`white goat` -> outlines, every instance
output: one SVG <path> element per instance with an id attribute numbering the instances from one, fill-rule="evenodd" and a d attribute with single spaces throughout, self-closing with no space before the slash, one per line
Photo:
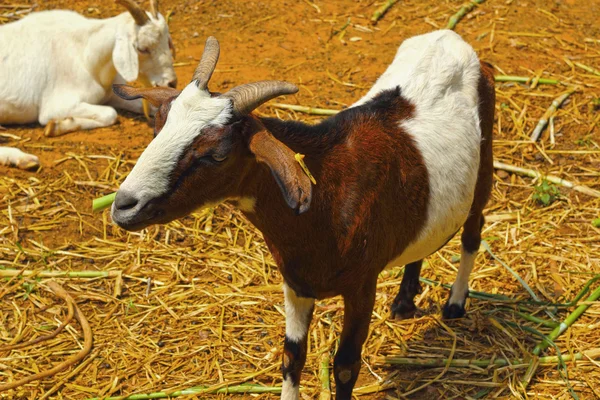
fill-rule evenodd
<path id="1" fill-rule="evenodd" d="M 142 113 L 142 102 L 127 102 L 112 94 L 112 84 L 130 82 L 139 78 L 143 83 L 155 86 L 177 86 L 171 51 L 173 47 L 165 18 L 157 11 L 156 0 L 150 1 L 150 12 L 146 12 L 131 0 L 115 0 L 129 11 L 112 18 L 102 19 L 86 18 L 72 11 L 56 10 L 33 13 L 19 21 L 0 27 L 0 124 L 25 124 L 37 121 L 45 127 L 45 136 L 57 136 L 69 132 L 109 126 L 115 123 L 117 118 L 116 108 Z M 32 168 L 38 165 L 37 157 L 12 149 L 0 147 L 0 164 Z"/>

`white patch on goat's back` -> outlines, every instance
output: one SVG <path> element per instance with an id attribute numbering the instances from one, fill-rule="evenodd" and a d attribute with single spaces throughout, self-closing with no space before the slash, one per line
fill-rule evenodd
<path id="1" fill-rule="evenodd" d="M 224 125 L 229 121 L 232 115 L 232 104 L 229 99 L 213 97 L 206 91 L 199 90 L 193 81 L 181 93 L 171 106 L 165 125 L 161 131 L 148 146 L 142 154 L 129 175 L 123 183 L 121 189 L 138 194 L 138 198 L 154 198 L 165 194 L 169 189 L 169 178 L 184 151 L 190 146 L 204 127 L 212 125 Z"/>
<path id="2" fill-rule="evenodd" d="M 308 329 L 312 315 L 312 311 L 314 304 L 314 299 L 297 296 L 295 292 L 285 284 L 283 287 L 284 291 L 286 320 L 286 337 L 290 340 L 297 343 L 305 339 L 307 334 Z"/>
<path id="3" fill-rule="evenodd" d="M 400 46 L 393 62 L 368 93 L 353 106 L 364 103 L 383 90 L 400 86 L 402 95 L 415 106 L 414 118 L 401 122 L 401 127 L 414 139 L 417 147 L 423 157 L 428 172 L 430 192 L 427 220 L 420 234 L 397 259 L 393 261 L 394 266 L 419 260 L 437 250 L 464 224 L 472 203 L 479 165 L 481 135 L 478 110 L 478 82 L 480 75 L 480 65 L 476 53 L 458 34 L 449 30 L 441 30 L 408 39 Z"/>

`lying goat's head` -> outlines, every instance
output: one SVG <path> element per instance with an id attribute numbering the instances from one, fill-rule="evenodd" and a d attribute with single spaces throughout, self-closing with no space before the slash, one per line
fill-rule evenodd
<path id="1" fill-rule="evenodd" d="M 157 10 L 157 0 L 150 0 L 150 12 L 143 11 L 133 0 L 116 0 L 116 2 L 124 6 L 132 16 L 135 24 L 131 25 L 121 26 L 117 29 L 115 46 L 113 52 L 113 62 L 117 71 L 126 81 L 131 82 L 139 78 L 151 86 L 165 86 L 176 87 L 177 81 L 173 65 L 173 59 L 175 55 L 175 50 L 169 32 L 166 20 Z"/>
<path id="2" fill-rule="evenodd" d="M 182 91 L 166 88 L 149 88 L 141 89 L 116 84 L 114 90 L 117 95 L 130 100 L 143 97 L 157 107 L 155 137 L 145 150 L 118 192 L 112 208 L 112 220 L 125 229 L 135 230 L 157 223 L 165 223 L 188 214 L 196 209 L 228 199 L 247 200 L 246 205 L 252 201 L 247 189 L 256 177 L 251 173 L 259 161 L 270 168 L 275 180 L 279 186 L 287 204 L 298 213 L 306 211 L 310 205 L 311 183 L 295 160 L 293 151 L 274 137 L 257 118 L 250 114 L 255 108 L 276 96 L 295 93 L 299 89 L 294 85 L 279 81 L 265 81 L 237 86 L 223 94 L 210 93 L 206 87 L 218 60 L 219 43 L 211 36 L 207 41 L 204 53 L 190 84 Z"/>

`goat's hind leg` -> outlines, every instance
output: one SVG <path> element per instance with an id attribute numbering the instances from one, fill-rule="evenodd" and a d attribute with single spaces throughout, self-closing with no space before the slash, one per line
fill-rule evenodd
<path id="1" fill-rule="evenodd" d="M 420 273 L 423 260 L 420 260 L 406 265 L 398 294 L 396 296 L 391 306 L 391 310 L 392 318 L 403 319 L 412 318 L 417 310 L 414 301 L 414 297 L 421 292 L 421 286 L 419 282 Z"/>
<path id="2" fill-rule="evenodd" d="M 82 130 L 87 130 L 109 126 L 114 124 L 117 119 L 117 113 L 115 109 L 109 106 L 97 105 L 85 103 L 79 103 L 68 113 L 69 117 L 61 118 L 56 116 L 48 115 L 40 116 L 40 123 L 46 126 L 44 133 L 45 136 L 52 137 L 60 136 L 67 133 Z"/>
<path id="3" fill-rule="evenodd" d="M 473 268 L 481 240 L 481 231 L 484 221 L 483 215 L 479 212 L 476 214 L 470 215 L 465 224 L 461 239 L 461 255 L 460 264 L 457 277 L 451 289 L 449 298 L 443 309 L 443 317 L 447 319 L 460 318 L 464 316 L 466 300 L 468 296 L 468 289 L 469 276 Z"/>

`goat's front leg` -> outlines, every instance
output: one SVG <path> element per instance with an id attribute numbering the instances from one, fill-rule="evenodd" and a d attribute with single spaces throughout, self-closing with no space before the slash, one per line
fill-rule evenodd
<path id="1" fill-rule="evenodd" d="M 86 103 L 80 103 L 67 112 L 61 112 L 61 116 L 53 115 L 53 112 L 42 112 L 39 119 L 41 124 L 46 126 L 44 132 L 45 136 L 54 137 L 78 130 L 88 130 L 113 125 L 117 119 L 117 113 L 115 109 L 109 106 L 97 105 Z M 69 117 L 60 117 L 65 114 Z"/>
<path id="2" fill-rule="evenodd" d="M 349 295 L 344 295 L 344 321 L 340 344 L 334 359 L 334 374 L 336 385 L 336 400 L 348 400 L 352 398 L 352 391 L 357 379 L 361 365 L 361 353 L 363 344 L 367 338 L 371 316 L 375 300 L 376 285 L 376 281 L 371 282 L 365 282 L 362 288 Z"/>
<path id="3" fill-rule="evenodd" d="M 286 331 L 282 364 L 283 381 L 281 398 L 285 400 L 295 400 L 299 399 L 299 382 L 302 370 L 306 361 L 307 347 L 307 335 L 314 307 L 314 298 L 299 297 L 291 288 L 284 284 L 284 289 L 286 320 Z"/>

